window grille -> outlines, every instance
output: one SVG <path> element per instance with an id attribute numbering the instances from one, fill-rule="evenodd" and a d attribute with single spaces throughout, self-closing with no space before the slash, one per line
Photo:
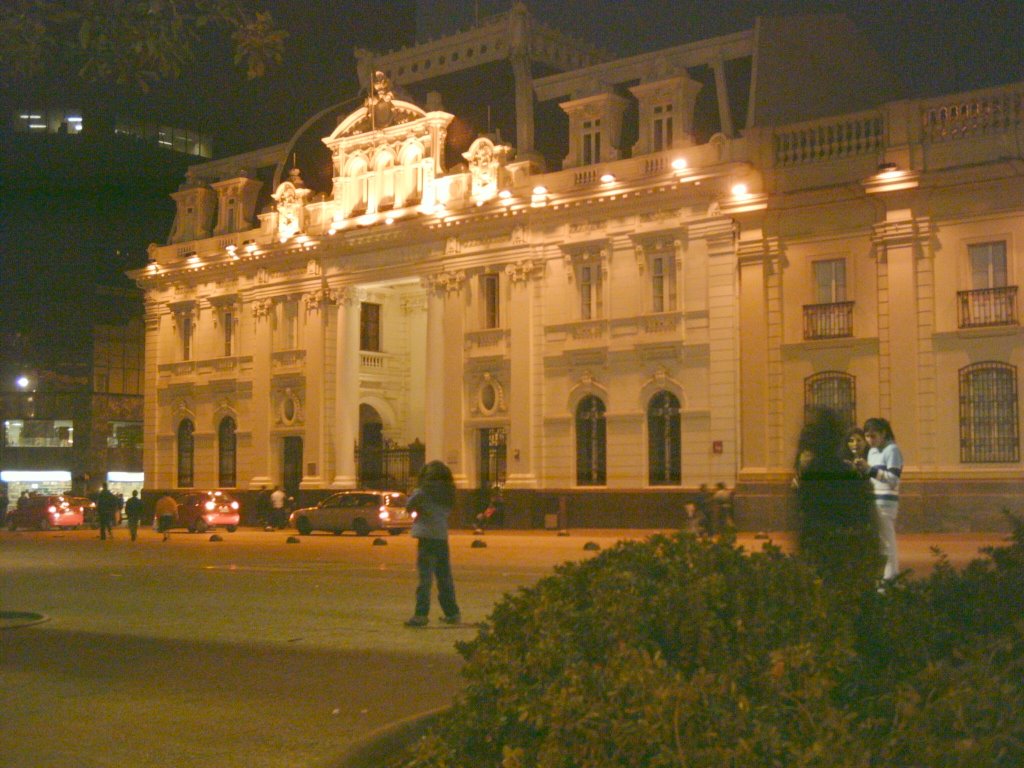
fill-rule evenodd
<path id="1" fill-rule="evenodd" d="M 576 414 L 577 484 L 583 486 L 597 486 L 606 484 L 606 434 L 605 405 L 598 397 L 591 395 L 584 398 L 577 407 Z"/>
<path id="2" fill-rule="evenodd" d="M 177 433 L 178 487 L 189 488 L 194 485 L 194 424 L 190 419 L 185 419 L 180 423 Z"/>
<path id="3" fill-rule="evenodd" d="M 1018 462 L 1020 457 L 1017 381 L 1016 367 L 998 362 L 980 362 L 961 369 L 959 373 L 960 405 L 960 453 L 962 463 Z"/>
<path id="4" fill-rule="evenodd" d="M 804 405 L 805 421 L 810 420 L 812 413 L 819 408 L 828 408 L 835 412 L 843 423 L 849 426 L 857 423 L 856 417 L 855 376 L 837 371 L 824 371 L 806 378 L 804 384 Z"/>
<path id="5" fill-rule="evenodd" d="M 681 481 L 681 429 L 679 400 L 670 392 L 660 391 L 651 399 L 648 409 L 649 471 L 649 485 L 679 485 Z"/>
<path id="6" fill-rule="evenodd" d="M 220 488 L 231 488 L 236 486 L 236 423 L 232 417 L 224 417 L 220 423 L 218 431 L 218 483 Z"/>

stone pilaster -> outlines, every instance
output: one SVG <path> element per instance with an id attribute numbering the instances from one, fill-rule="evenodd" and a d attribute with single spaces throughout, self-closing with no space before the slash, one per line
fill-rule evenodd
<path id="1" fill-rule="evenodd" d="M 543 385 L 540 377 L 541 361 L 534 359 L 538 348 L 535 334 L 539 325 L 534 317 L 539 280 L 543 272 L 543 261 L 525 259 L 506 266 L 505 272 L 510 284 L 509 328 L 510 332 L 510 389 L 512 394 L 509 410 L 510 427 L 506 486 L 512 488 L 537 488 L 538 464 L 537 436 L 540 426 L 534 423 L 535 413 L 541 410 Z"/>

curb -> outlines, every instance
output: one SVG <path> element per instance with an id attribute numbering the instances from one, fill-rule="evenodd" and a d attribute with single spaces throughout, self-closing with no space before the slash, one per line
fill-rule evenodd
<path id="1" fill-rule="evenodd" d="M 445 706 L 397 721 L 371 732 L 357 741 L 338 757 L 326 763 L 325 768 L 379 768 L 386 764 L 387 759 L 393 757 L 418 740 L 449 707 Z"/>
<path id="2" fill-rule="evenodd" d="M 0 611 L 0 630 L 14 629 L 33 625 L 49 621 L 49 617 L 43 614 L 33 612 L 15 611 Z"/>

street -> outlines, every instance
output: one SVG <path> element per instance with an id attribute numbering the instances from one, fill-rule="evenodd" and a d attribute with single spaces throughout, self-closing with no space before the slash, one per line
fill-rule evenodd
<path id="1" fill-rule="evenodd" d="M 415 581 L 415 541 L 406 535 L 381 539 L 324 535 L 304 536 L 297 545 L 285 542 L 291 532 L 244 529 L 210 542 L 210 535 L 173 532 L 168 542 L 148 528 L 134 544 L 120 528 L 112 541 L 100 541 L 95 531 L 0 533 L 0 606 L 4 612 L 37 612 L 49 620 L 35 625 L 0 627 L 0 764 L 6 768 L 207 767 L 269 768 L 326 766 L 354 740 L 383 725 L 448 704 L 460 688 L 460 660 L 453 643 L 474 636 L 473 626 L 449 628 L 435 621 L 425 630 L 402 627 L 412 610 Z M 559 562 L 591 556 L 582 546 L 592 540 L 604 549 L 623 537 L 644 538 L 651 531 L 575 532 L 568 537 L 536 532 L 455 533 L 450 541 L 457 593 L 466 622 L 482 622 L 503 593 L 534 582 Z M 901 538 L 906 566 L 924 571 L 932 560 L 929 545 L 940 545 L 956 564 L 965 562 L 982 546 L 1001 542 L 1003 535 L 967 534 Z M 750 535 L 740 538 L 749 550 L 761 545 Z"/>

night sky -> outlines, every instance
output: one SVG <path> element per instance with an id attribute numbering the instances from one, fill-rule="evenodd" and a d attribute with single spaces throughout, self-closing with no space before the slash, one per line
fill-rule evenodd
<path id="1" fill-rule="evenodd" d="M 211 132 L 219 156 L 287 141 L 307 118 L 324 108 L 357 96 L 353 47 L 385 51 L 472 25 L 473 19 L 501 12 L 510 6 L 509 0 L 390 0 L 384 3 L 335 0 L 262 0 L 289 35 L 284 64 L 262 80 L 248 81 L 232 67 L 230 41 L 223 36 L 207 42 L 197 62 L 176 82 L 159 84 L 146 96 L 131 95 L 112 87 L 89 90 L 111 113 L 143 115 L 162 122 Z M 89 324 L 82 322 L 91 279 L 125 281 L 122 269 L 144 265 L 146 244 L 166 238 L 174 208 L 168 196 L 182 179 L 181 170 L 147 162 L 150 188 L 140 191 L 111 171 L 118 164 L 97 158 L 93 170 L 48 172 L 41 156 L 27 156 L 21 163 L 4 163 L 0 184 L 0 274 L 5 298 L 0 310 L 4 362 L 47 346 L 49 361 L 79 351 Z M 526 4 L 539 20 L 623 56 L 750 29 L 758 16 L 811 12 L 842 12 L 862 31 L 903 82 L 908 96 L 929 96 L 1024 80 L 1024 0 L 719 0 L 683 0 L 636 2 L 625 0 L 532 0 Z M 28 103 L 45 92 L 52 104 L 73 105 L 81 84 L 71 81 L 29 91 Z M 27 106 L 16 84 L 0 83 L 0 107 L 8 110 Z M 12 348 L 12 329 L 20 334 Z M 188 158 L 176 156 L 182 167 Z"/>
<path id="2" fill-rule="evenodd" d="M 723 0 L 711 3 L 704 0 L 530 0 L 526 5 L 541 21 L 623 56 L 751 29 L 757 16 L 815 12 L 844 12 L 889 63 L 912 96 L 930 96 L 1024 79 L 1024 0 Z M 262 81 L 248 82 L 232 72 L 227 50 L 207 51 L 203 61 L 179 83 L 161 87 L 147 100 L 215 132 L 222 149 L 241 150 L 283 141 L 314 112 L 356 94 L 353 47 L 390 50 L 408 43 L 410 15 L 415 13 L 419 39 L 433 38 L 471 24 L 475 16 L 484 17 L 507 10 L 510 0 L 403 0 L 387 2 L 340 2 L 336 0 L 263 0 L 290 35 L 285 65 Z"/>

